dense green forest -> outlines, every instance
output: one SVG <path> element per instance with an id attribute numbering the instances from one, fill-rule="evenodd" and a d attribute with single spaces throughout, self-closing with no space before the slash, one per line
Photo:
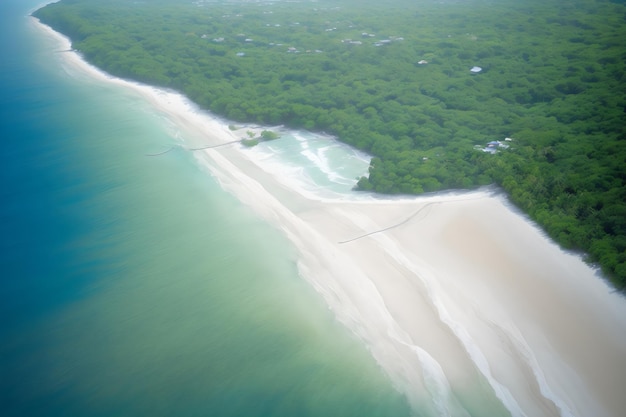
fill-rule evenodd
<path id="1" fill-rule="evenodd" d="M 179 90 L 202 107 L 232 120 L 328 132 L 373 156 L 368 177 L 359 179 L 358 188 L 377 192 L 417 194 L 445 189 L 466 189 L 496 182 L 512 200 L 564 247 L 586 252 L 589 261 L 598 263 L 619 289 L 626 289 L 626 8 L 623 1 L 579 0 L 468 0 L 464 1 L 398 0 L 239 1 L 179 0 L 63 0 L 34 12 L 35 16 L 72 39 L 74 48 L 92 63 L 118 76 Z"/>

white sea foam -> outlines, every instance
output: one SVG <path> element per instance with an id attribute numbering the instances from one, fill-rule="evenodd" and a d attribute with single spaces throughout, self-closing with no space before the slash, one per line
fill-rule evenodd
<path id="1" fill-rule="evenodd" d="M 349 184 L 353 186 L 355 182 L 354 178 L 351 179 L 339 174 L 347 168 L 340 166 L 331 166 L 332 162 L 331 158 L 329 154 L 331 150 L 337 150 L 339 146 L 335 145 L 328 145 L 321 147 L 318 151 L 318 157 L 320 161 L 320 167 L 325 174 L 327 175 L 329 180 L 338 184 Z M 347 159 L 349 155 L 341 155 L 341 160 Z"/>
<path id="2" fill-rule="evenodd" d="M 402 341 L 403 346 L 412 346 L 410 338 L 393 320 L 375 286 L 350 259 L 336 260 L 337 254 L 327 249 L 329 245 L 325 237 L 305 223 L 264 190 L 256 181 L 238 170 L 225 158 L 216 152 L 210 152 L 212 161 L 220 168 L 213 166 L 212 170 L 225 188 L 237 195 L 246 203 L 253 205 L 265 218 L 272 219 L 284 226 L 283 230 L 301 251 L 300 272 L 324 298 L 338 319 L 366 343 L 375 359 L 387 369 L 392 368 L 391 375 L 397 389 L 406 394 L 416 409 L 421 405 L 415 397 L 413 389 L 421 378 L 421 374 L 409 364 L 403 362 L 395 352 L 397 348 L 391 343 L 394 338 Z M 394 336 L 390 339 L 381 334 L 381 323 L 387 334 Z M 395 358 L 390 366 L 390 356 Z"/>
<path id="3" fill-rule="evenodd" d="M 511 325 L 507 327 L 501 327 L 494 323 L 494 325 L 499 327 L 506 335 L 511 342 L 512 345 L 524 360 L 527 365 L 532 371 L 541 393 L 545 398 L 553 402 L 558 409 L 562 417 L 574 417 L 574 415 L 566 403 L 557 396 L 550 387 L 542 370 L 532 350 L 527 342 L 517 328 Z"/>
<path id="4" fill-rule="evenodd" d="M 425 384 L 432 397 L 440 416 L 450 417 L 451 413 L 449 407 L 451 403 L 451 390 L 450 385 L 440 365 L 428 352 L 416 345 L 412 345 L 411 348 L 417 355 L 423 371 Z"/>
<path id="5" fill-rule="evenodd" d="M 440 295 L 444 292 L 437 282 L 436 273 L 424 265 L 408 259 L 392 240 L 383 235 L 376 235 L 375 239 L 381 242 L 387 253 L 399 263 L 414 273 L 414 276 L 419 278 L 425 287 L 430 301 L 435 308 L 442 323 L 447 325 L 462 345 L 477 368 L 485 378 L 494 391 L 499 400 L 503 403 L 513 417 L 528 417 L 520 405 L 508 389 L 493 376 L 488 360 L 478 345 L 461 323 L 453 319 Z"/>
<path id="6" fill-rule="evenodd" d="M 314 200 L 326 199 L 330 200 L 363 198 L 363 194 L 351 191 L 356 184 L 356 177 L 365 174 L 369 163 L 369 159 L 360 155 L 355 158 L 355 152 L 346 145 L 340 143 L 332 137 L 305 132 L 283 131 L 283 138 L 269 142 L 262 143 L 252 148 L 241 149 L 245 154 L 264 170 L 292 189 L 296 190 L 302 195 Z M 347 167 L 345 161 L 352 159 L 352 163 Z"/>

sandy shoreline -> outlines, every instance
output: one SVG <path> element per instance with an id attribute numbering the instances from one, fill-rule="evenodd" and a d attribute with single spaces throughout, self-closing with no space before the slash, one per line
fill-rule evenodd
<path id="1" fill-rule="evenodd" d="M 196 153 L 222 185 L 270 222 L 278 225 L 300 251 L 299 272 L 324 298 L 339 320 L 364 341 L 380 365 L 386 370 L 397 389 L 406 394 L 416 408 L 428 403 L 432 415 L 464 415 L 455 397 L 485 380 L 514 416 L 620 416 L 626 408 L 626 303 L 577 257 L 560 250 L 531 223 L 508 205 L 504 197 L 490 190 L 419 198 L 342 200 L 312 198 L 280 181 L 261 161 L 252 161 L 241 147 L 229 146 Z M 66 70 L 134 89 L 204 145 L 222 144 L 238 138 L 223 121 L 200 111 L 180 95 L 113 78 L 85 63 L 77 54 L 70 52 L 61 54 Z M 41 24 L 35 26 L 58 41 L 58 50 L 69 50 L 69 41 Z M 478 397 L 462 399 L 477 404 L 486 399 Z"/>

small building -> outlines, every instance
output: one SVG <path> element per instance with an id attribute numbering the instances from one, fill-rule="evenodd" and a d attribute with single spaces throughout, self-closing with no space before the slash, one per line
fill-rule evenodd
<path id="1" fill-rule="evenodd" d="M 481 148 L 480 145 L 476 145 L 475 148 L 480 150 L 486 153 L 494 154 L 496 153 L 501 149 L 506 149 L 510 146 L 500 141 L 491 141 L 487 143 L 487 145 L 483 148 Z"/>
<path id="2" fill-rule="evenodd" d="M 470 70 L 470 72 L 476 74 L 481 72 L 482 70 L 482 68 L 477 66 L 473 66 Z"/>

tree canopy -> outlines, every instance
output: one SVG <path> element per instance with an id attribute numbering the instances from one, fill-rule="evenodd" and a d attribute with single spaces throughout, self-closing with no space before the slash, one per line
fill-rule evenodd
<path id="1" fill-rule="evenodd" d="M 416 1 L 326 0 L 293 2 L 181 0 L 63 0 L 38 10 L 34 15 L 72 39 L 73 47 L 92 63 L 117 76 L 179 90 L 202 107 L 233 120 L 329 132 L 345 142 L 373 155 L 369 175 L 360 179 L 357 188 L 376 192 L 416 194 L 449 189 L 469 189 L 495 182 L 563 247 L 587 252 L 589 261 L 599 263 L 618 288 L 626 288 L 626 8 L 623 1 L 595 0 L 522 0 Z"/>

